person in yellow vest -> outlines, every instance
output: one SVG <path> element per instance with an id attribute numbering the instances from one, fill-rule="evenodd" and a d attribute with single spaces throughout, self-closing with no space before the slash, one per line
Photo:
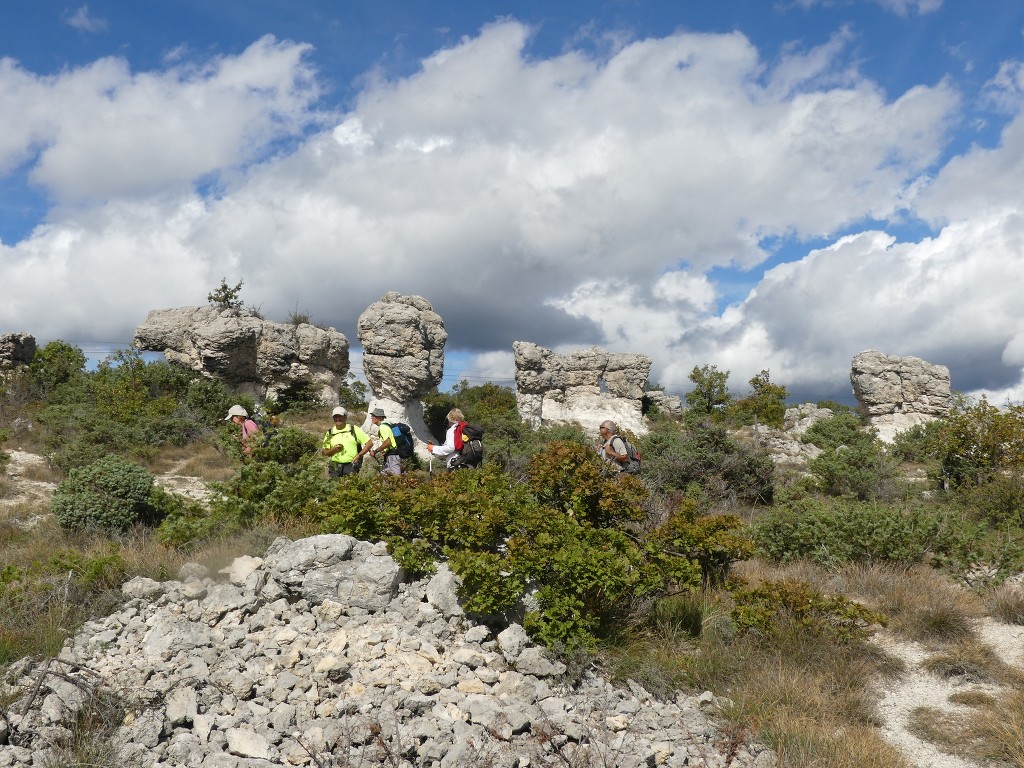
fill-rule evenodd
<path id="1" fill-rule="evenodd" d="M 358 427 L 347 423 L 347 410 L 339 405 L 332 410 L 333 425 L 326 433 L 323 441 L 322 454 L 328 458 L 328 475 L 334 478 L 357 474 L 363 457 L 371 448 L 372 444 L 367 434 Z"/>

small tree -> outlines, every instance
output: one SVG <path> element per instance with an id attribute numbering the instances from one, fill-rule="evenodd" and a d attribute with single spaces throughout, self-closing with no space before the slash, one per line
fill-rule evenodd
<path id="1" fill-rule="evenodd" d="M 1019 472 L 1024 469 L 1024 406 L 1011 405 L 1002 410 L 989 404 L 983 396 L 979 401 L 973 403 L 962 399 L 955 404 L 942 432 L 942 445 L 940 455 L 943 473 L 953 488 L 965 485 L 982 485 L 1001 473 Z"/>
<path id="2" fill-rule="evenodd" d="M 719 411 L 730 403 L 731 399 L 727 386 L 729 371 L 720 371 L 715 365 L 706 365 L 699 367 L 695 366 L 687 378 L 695 385 L 693 389 L 684 396 L 691 412 L 702 415 L 710 415 Z"/>
<path id="3" fill-rule="evenodd" d="M 770 381 L 768 369 L 765 369 L 748 381 L 752 389 L 751 394 L 735 402 L 729 414 L 742 423 L 753 423 L 755 420 L 766 425 L 778 428 L 783 426 L 785 410 L 785 399 L 789 396 L 785 386 L 775 384 Z"/>
<path id="4" fill-rule="evenodd" d="M 226 277 L 222 277 L 220 286 L 207 295 L 208 302 L 212 305 L 222 309 L 239 309 L 243 307 L 243 303 L 240 298 L 241 289 L 244 281 L 240 280 L 233 288 L 229 286 L 226 281 Z"/>
<path id="5" fill-rule="evenodd" d="M 52 393 L 55 388 L 81 378 L 86 364 L 86 357 L 81 349 L 66 342 L 58 340 L 49 343 L 37 350 L 29 366 L 32 378 L 44 397 Z"/>

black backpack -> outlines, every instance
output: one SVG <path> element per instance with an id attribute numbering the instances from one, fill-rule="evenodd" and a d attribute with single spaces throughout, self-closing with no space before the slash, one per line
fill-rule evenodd
<path id="1" fill-rule="evenodd" d="M 397 455 L 402 458 L 408 458 L 412 457 L 414 450 L 414 444 L 409 426 L 407 424 L 398 422 L 394 423 L 384 422 L 389 426 L 394 437 Z"/>
<path id="2" fill-rule="evenodd" d="M 248 418 L 255 422 L 259 429 L 259 445 L 263 447 L 267 446 L 272 438 L 276 435 L 279 428 L 280 422 L 280 418 L 258 411 Z"/>
<path id="3" fill-rule="evenodd" d="M 477 467 L 483 462 L 484 452 L 482 441 L 484 434 L 484 430 L 476 425 L 464 424 L 462 431 L 463 446 L 449 466 L 453 469 L 458 468 Z"/>

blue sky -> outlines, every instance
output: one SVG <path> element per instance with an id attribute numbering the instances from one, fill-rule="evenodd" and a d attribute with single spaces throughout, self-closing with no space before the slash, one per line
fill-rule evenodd
<path id="1" fill-rule="evenodd" d="M 244 281 L 243 299 L 280 321 L 296 309 L 347 334 L 357 353 L 356 317 L 388 290 L 423 295 L 444 318 L 449 334 L 445 387 L 461 378 L 508 382 L 512 374 L 512 341 L 526 340 L 562 351 L 593 345 L 650 355 L 653 381 L 682 393 L 692 367 L 711 363 L 728 371 L 737 394 L 763 368 L 796 399 L 850 399 L 849 362 L 863 348 L 918 357 L 950 367 L 953 387 L 1001 401 L 1024 399 L 1024 312 L 1021 308 L 1024 236 L 1024 2 L 1005 0 L 732 0 L 673 2 L 216 2 L 59 3 L 46 0 L 3 0 L 0 14 L 0 329 L 95 345 L 128 343 L 149 309 L 200 304 L 223 277 Z"/>

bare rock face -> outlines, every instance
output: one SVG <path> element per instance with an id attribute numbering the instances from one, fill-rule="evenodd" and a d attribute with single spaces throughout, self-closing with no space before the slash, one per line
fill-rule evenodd
<path id="1" fill-rule="evenodd" d="M 892 442 L 896 434 L 917 425 L 948 416 L 950 404 L 950 375 L 947 367 L 928 363 L 920 358 L 893 356 L 872 350 L 857 353 L 852 362 L 851 381 L 854 395 L 867 412 L 872 426 L 878 431 L 879 438 L 887 442 Z"/>
<path id="2" fill-rule="evenodd" d="M 252 395 L 258 400 L 270 398 L 298 383 L 310 382 L 320 387 L 322 400 L 329 403 L 338 403 L 338 390 L 349 370 L 348 339 L 334 328 L 324 329 L 308 324 L 286 324 L 267 321 L 246 309 L 222 309 L 204 305 L 151 311 L 144 322 L 136 328 L 133 344 L 138 349 L 163 352 L 167 360 L 221 379 L 234 391 Z"/>
<path id="3" fill-rule="evenodd" d="M 378 301 L 370 305 L 358 318 L 357 333 L 363 349 L 363 368 L 368 384 L 375 395 L 399 403 L 405 403 L 421 396 L 440 383 L 444 372 L 444 347 L 447 337 L 443 322 L 427 300 L 419 296 L 406 296 L 393 291 L 387 293 Z"/>
<path id="4" fill-rule="evenodd" d="M 652 405 L 657 408 L 659 412 L 678 418 L 682 416 L 683 412 L 682 399 L 677 395 L 672 395 L 660 390 L 648 390 L 645 395 Z"/>
<path id="5" fill-rule="evenodd" d="M 642 416 L 642 402 L 652 362 L 650 358 L 639 354 L 609 353 L 597 346 L 563 355 L 529 342 L 516 341 L 513 345 L 515 355 L 517 402 L 520 417 L 533 426 L 576 421 L 587 427 L 596 427 L 602 420 L 611 419 L 620 427 L 638 434 L 646 433 L 647 429 Z"/>
<path id="6" fill-rule="evenodd" d="M 35 355 L 36 349 L 35 337 L 27 333 L 9 333 L 0 335 L 0 370 L 8 370 L 29 364 Z"/>
<path id="7" fill-rule="evenodd" d="M 784 424 L 783 431 L 796 436 L 800 436 L 816 423 L 820 421 L 832 418 L 835 414 L 830 408 L 821 408 L 812 403 L 805 403 L 795 407 L 787 408 L 784 413 Z"/>

